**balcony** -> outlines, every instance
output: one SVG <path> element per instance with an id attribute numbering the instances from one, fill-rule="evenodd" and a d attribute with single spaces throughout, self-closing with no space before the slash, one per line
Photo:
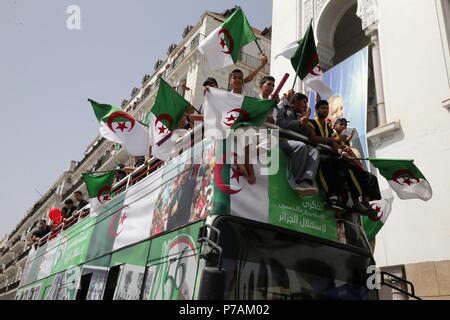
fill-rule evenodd
<path id="1" fill-rule="evenodd" d="M 16 252 L 16 253 L 23 249 L 25 245 L 25 242 L 21 240 L 21 237 L 18 237 L 11 245 L 11 251 Z"/>
<path id="2" fill-rule="evenodd" d="M 19 255 L 16 261 L 18 262 L 18 263 L 22 261 L 22 259 L 26 258 L 27 257 L 30 250 L 30 248 L 26 250 Z"/>
<path id="3" fill-rule="evenodd" d="M 4 272 L 8 274 L 10 274 L 16 271 L 17 269 L 16 263 L 15 259 L 12 259 L 10 262 L 5 265 Z"/>
<path id="4" fill-rule="evenodd" d="M 260 66 L 260 59 L 251 55 L 245 53 L 241 51 L 238 58 L 238 61 L 244 64 L 253 68 L 256 68 Z M 263 72 L 267 74 L 271 73 L 270 72 L 270 65 L 271 64 L 267 63 L 264 68 Z"/>
<path id="5" fill-rule="evenodd" d="M 20 284 L 20 280 L 13 282 L 0 288 L 0 295 L 4 294 L 10 291 L 14 290 L 18 288 Z"/>

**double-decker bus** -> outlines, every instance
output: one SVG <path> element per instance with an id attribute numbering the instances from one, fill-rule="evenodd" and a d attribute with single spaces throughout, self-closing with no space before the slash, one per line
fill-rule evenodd
<path id="1" fill-rule="evenodd" d="M 327 209 L 322 195 L 301 199 L 290 186 L 290 159 L 277 148 L 270 153 L 278 155 L 278 171 L 269 175 L 256 174 L 256 184 L 252 185 L 231 165 L 217 161 L 223 156 L 213 140 L 201 139 L 193 147 L 164 164 L 156 162 L 142 168 L 137 173 L 138 179 L 129 179 L 126 188 L 122 188 L 98 210 L 77 218 L 78 222 L 62 227 L 58 234 L 42 240 L 39 247 L 29 255 L 15 299 L 72 300 L 148 300 L 243 299 L 248 300 L 301 299 L 369 300 L 378 298 L 377 290 L 367 285 L 369 267 L 376 265 L 364 231 L 356 219 L 336 220 L 334 212 Z"/>

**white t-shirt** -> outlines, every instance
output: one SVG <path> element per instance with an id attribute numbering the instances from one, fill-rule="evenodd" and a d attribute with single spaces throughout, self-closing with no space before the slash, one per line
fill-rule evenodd
<path id="1" fill-rule="evenodd" d="M 246 96 L 255 98 L 259 96 L 258 95 L 255 89 L 255 86 L 253 81 L 252 81 L 248 83 L 244 83 L 243 89 L 241 94 Z M 231 92 L 235 93 L 234 91 Z"/>

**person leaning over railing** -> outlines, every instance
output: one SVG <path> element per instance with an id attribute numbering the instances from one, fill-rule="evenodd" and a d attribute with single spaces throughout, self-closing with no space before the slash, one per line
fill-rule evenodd
<path id="1" fill-rule="evenodd" d="M 353 203 L 353 211 L 365 215 L 377 216 L 377 213 L 371 208 L 370 201 L 381 200 L 381 195 L 377 178 L 369 172 L 365 171 L 363 166 L 359 161 L 354 159 L 356 156 L 350 144 L 352 138 L 352 134 L 348 136 L 347 140 L 338 144 L 338 153 L 344 158 L 348 160 L 347 163 L 349 168 L 347 176 L 347 183 Z M 335 136 L 342 136 L 347 128 L 348 122 L 346 119 L 341 117 L 336 119 L 333 127 Z"/>
<path id="2" fill-rule="evenodd" d="M 35 243 L 35 248 L 36 248 L 39 241 L 51 232 L 51 230 L 50 226 L 48 226 L 46 221 L 45 219 L 41 219 L 39 222 L 39 225 L 37 230 L 32 233 L 32 241 L 34 245 Z"/>
<path id="3" fill-rule="evenodd" d="M 318 193 L 318 189 L 314 185 L 319 165 L 319 151 L 313 147 L 301 141 L 291 140 L 286 138 L 281 135 L 280 144 L 281 149 L 286 152 L 288 156 L 292 159 L 292 173 L 295 179 L 296 186 L 293 188 L 301 197 L 312 196 Z M 292 104 L 287 104 L 278 110 L 276 123 L 280 128 L 292 131 L 307 136 L 309 132 L 308 122 L 310 111 L 307 105 L 308 99 L 306 96 L 300 93 L 296 93 L 292 99 Z"/>
<path id="4" fill-rule="evenodd" d="M 347 137 L 343 136 L 335 136 L 332 127 L 326 120 L 329 114 L 329 104 L 326 100 L 321 100 L 316 103 L 316 115 L 314 120 L 309 120 L 309 137 L 312 143 L 330 145 L 333 149 L 335 154 L 329 155 L 320 154 L 320 164 L 319 177 L 323 188 L 327 196 L 327 204 L 335 211 L 337 215 L 341 215 L 346 212 L 346 208 L 343 202 L 343 196 L 348 194 L 348 190 L 346 186 L 347 166 L 343 159 L 338 158 L 337 153 L 339 143 L 345 141 Z"/>

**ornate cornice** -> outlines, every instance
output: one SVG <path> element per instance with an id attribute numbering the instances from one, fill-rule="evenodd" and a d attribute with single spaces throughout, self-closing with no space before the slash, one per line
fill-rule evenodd
<path id="1" fill-rule="evenodd" d="M 362 27 L 366 34 L 366 35 L 370 35 L 378 30 L 378 20 L 379 22 L 378 13 L 378 0 L 358 0 L 357 16 L 361 19 L 362 23 Z"/>

